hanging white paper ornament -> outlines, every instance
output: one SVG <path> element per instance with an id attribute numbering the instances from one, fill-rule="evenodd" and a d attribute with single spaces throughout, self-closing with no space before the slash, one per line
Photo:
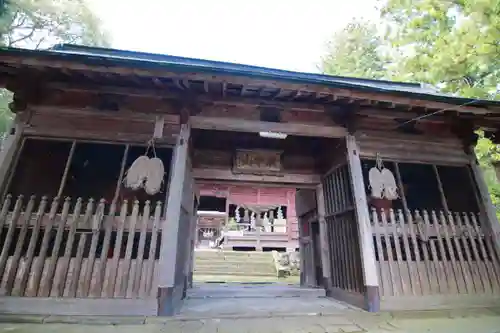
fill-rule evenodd
<path id="1" fill-rule="evenodd" d="M 384 189 L 384 197 L 389 200 L 395 200 L 399 198 L 398 191 L 398 187 L 397 187 L 395 179 L 392 173 L 389 169 L 384 168 L 381 173 L 381 177 Z"/>
<path id="2" fill-rule="evenodd" d="M 395 200 L 399 198 L 398 192 L 398 188 L 394 177 L 392 173 L 389 169 L 384 168 L 382 160 L 377 153 L 376 165 L 370 169 L 369 174 L 369 183 L 372 197 L 380 199 L 384 198 L 390 200 Z"/>
<path id="3" fill-rule="evenodd" d="M 133 162 L 131 166 L 128 170 L 125 179 L 125 186 L 134 190 L 139 189 L 143 184 L 147 176 L 147 172 L 149 168 L 149 157 L 144 155 L 139 157 Z"/>
<path id="4" fill-rule="evenodd" d="M 157 157 L 149 159 L 147 170 L 146 181 L 144 185 L 144 188 L 147 194 L 152 195 L 156 194 L 160 191 L 164 176 L 164 166 L 162 161 Z"/>

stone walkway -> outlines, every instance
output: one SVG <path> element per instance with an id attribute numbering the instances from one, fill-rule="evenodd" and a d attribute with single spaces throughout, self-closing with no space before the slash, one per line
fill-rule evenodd
<path id="1" fill-rule="evenodd" d="M 179 333 L 312 333 L 362 332 L 375 333 L 389 332 L 410 333 L 430 332 L 437 333 L 500 333 L 500 309 L 480 309 L 470 310 L 406 312 L 371 314 L 323 296 L 323 291 L 283 285 L 256 285 L 246 286 L 230 285 L 201 285 L 191 290 L 180 314 L 173 318 L 117 317 L 96 316 L 92 317 L 64 316 L 24 316 L 18 315 L 0 316 L 0 332 L 27 333 L 96 333 L 100 332 L 107 333 L 154 333 L 158 332 Z"/>
<path id="2" fill-rule="evenodd" d="M 455 313 L 441 311 L 422 314 L 402 315 L 391 316 L 390 314 L 375 315 L 367 314 L 362 315 L 349 311 L 342 316 L 287 316 L 261 318 L 234 318 L 229 317 L 206 319 L 167 320 L 155 318 L 142 318 L 74 317 L 69 318 L 61 317 L 17 317 L 17 320 L 31 321 L 31 323 L 11 323 L 15 318 L 0 317 L 0 332 L 25 333 L 116 333 L 203 333 L 319 333 L 335 333 L 344 332 L 357 333 L 361 332 L 376 333 L 419 333 L 423 332 L 440 333 L 500 333 L 500 315 L 490 310 L 475 311 Z"/>

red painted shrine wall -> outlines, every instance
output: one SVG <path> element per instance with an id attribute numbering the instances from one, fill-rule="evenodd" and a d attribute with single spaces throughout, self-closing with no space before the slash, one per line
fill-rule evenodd
<path id="1" fill-rule="evenodd" d="M 230 185 L 208 184 L 199 184 L 198 186 L 201 196 L 214 196 L 227 198 L 229 204 L 241 205 L 246 204 L 258 204 L 281 205 L 287 207 L 287 231 L 289 240 L 298 240 L 298 220 L 296 215 L 295 200 L 296 188 L 272 187 L 260 187 L 246 186 Z"/>

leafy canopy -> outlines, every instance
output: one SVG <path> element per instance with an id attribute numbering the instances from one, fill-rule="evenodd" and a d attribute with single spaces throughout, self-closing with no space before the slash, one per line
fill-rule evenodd
<path id="1" fill-rule="evenodd" d="M 330 41 L 326 56 L 322 60 L 321 69 L 328 74 L 392 80 L 421 82 L 434 85 L 449 93 L 472 98 L 500 99 L 500 0 L 387 0 L 381 10 L 381 20 L 378 25 L 368 22 L 356 20 L 342 31 L 334 35 Z M 485 174 L 485 178 L 500 217 L 500 185 L 496 178 L 491 162 L 500 160 L 500 148 L 480 134 L 480 138 L 476 148 L 476 154 Z M 384 34 L 384 38 L 377 37 Z"/>
<path id="2" fill-rule="evenodd" d="M 35 49 L 51 47 L 55 44 L 66 43 L 94 46 L 109 46 L 109 40 L 106 34 L 102 31 L 99 20 L 90 9 L 84 0 L 0 0 L 0 46 Z M 0 89 L 0 136 L 3 136 L 8 129 L 13 117 L 8 105 L 12 99 L 12 94 L 4 89 Z"/>

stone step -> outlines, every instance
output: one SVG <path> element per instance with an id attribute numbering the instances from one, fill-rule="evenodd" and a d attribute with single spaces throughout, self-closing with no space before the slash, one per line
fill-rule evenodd
<path id="1" fill-rule="evenodd" d="M 196 273 L 193 277 L 194 283 L 206 283 L 213 284 L 222 283 L 222 284 L 230 282 L 231 283 L 237 283 L 260 284 L 273 284 L 282 282 L 284 283 L 299 284 L 299 278 L 279 278 L 276 276 L 259 276 L 237 275 L 232 276 L 230 275 L 212 275 Z"/>
<path id="2" fill-rule="evenodd" d="M 228 283 L 224 284 L 210 284 L 208 289 L 208 285 L 202 284 L 196 285 L 188 291 L 188 297 L 191 298 L 271 298 L 279 297 L 284 298 L 305 297 L 303 298 L 321 298 L 326 296 L 325 290 L 320 288 L 306 288 L 298 286 L 282 284 L 263 285 L 251 284 L 242 286 L 235 284 Z"/>
<path id="3" fill-rule="evenodd" d="M 195 259 L 194 264 L 197 265 L 202 266 L 221 265 L 226 266 L 245 267 L 249 266 L 254 267 L 265 267 L 269 266 L 274 267 L 274 263 L 271 261 L 264 262 L 244 261 L 246 262 L 238 261 L 217 261 L 199 260 Z"/>
<path id="4" fill-rule="evenodd" d="M 275 269 L 273 268 L 275 267 L 262 267 L 258 268 L 246 267 L 222 266 L 212 266 L 202 267 L 194 265 L 194 271 L 197 272 L 211 271 L 222 272 L 239 272 L 251 275 L 255 272 L 261 273 L 272 274 L 277 274 Z"/>
<path id="5" fill-rule="evenodd" d="M 246 263 L 256 263 L 269 264 L 273 264 L 273 262 L 272 258 L 234 258 L 230 257 L 226 258 L 200 258 L 195 256 L 195 258 L 194 258 L 196 262 L 226 262 L 231 264 Z"/>
<path id="6" fill-rule="evenodd" d="M 272 256 L 271 252 L 264 252 L 256 251 L 252 252 L 238 251 L 208 251 L 197 250 L 196 252 L 195 250 L 195 255 L 201 257 L 225 257 L 223 256 L 230 257 L 228 256 L 237 257 L 272 257 Z"/>
<path id="7" fill-rule="evenodd" d="M 203 266 L 207 266 L 207 267 L 215 265 L 220 266 L 225 266 L 244 267 L 274 267 L 274 264 L 271 262 L 237 262 L 215 261 L 201 261 L 195 260 L 194 264 L 196 265 Z"/>
<path id="8" fill-rule="evenodd" d="M 224 269 L 202 269 L 200 270 L 195 268 L 193 273 L 200 273 L 204 275 L 216 275 L 220 274 L 227 275 L 240 275 L 245 276 L 243 275 L 254 276 L 277 276 L 276 272 L 270 271 L 250 271 L 231 269 L 232 268 Z"/>

